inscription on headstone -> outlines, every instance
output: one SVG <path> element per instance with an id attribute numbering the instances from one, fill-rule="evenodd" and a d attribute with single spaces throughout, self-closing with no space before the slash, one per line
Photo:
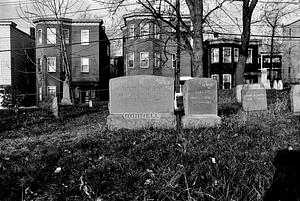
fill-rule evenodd
<path id="1" fill-rule="evenodd" d="M 166 77 L 147 75 L 140 75 L 136 76 L 131 76 L 116 78 L 110 80 L 110 97 L 109 108 L 110 114 L 107 119 L 108 128 L 112 130 L 123 128 L 136 129 L 149 126 L 167 128 L 175 128 L 176 125 L 174 111 L 174 79 Z"/>
<path id="2" fill-rule="evenodd" d="M 264 87 L 265 86 L 261 83 L 257 83 L 253 84 L 249 84 L 237 85 L 236 88 L 236 98 L 238 103 L 242 103 L 242 94 L 241 94 L 243 89 L 263 89 Z"/>
<path id="3" fill-rule="evenodd" d="M 196 78 L 186 81 L 183 91 L 183 95 L 185 116 L 182 117 L 183 128 L 199 127 L 208 126 L 212 126 L 216 125 L 220 123 L 220 117 L 217 116 L 217 81 L 213 79 L 207 78 Z"/>
<path id="4" fill-rule="evenodd" d="M 263 110 L 267 110 L 267 101 L 266 90 L 262 88 L 263 89 L 253 89 L 247 88 L 242 90 L 242 106 L 245 111 L 250 111 Z"/>
<path id="5" fill-rule="evenodd" d="M 293 85 L 290 92 L 291 107 L 291 111 L 295 113 L 299 113 L 300 111 L 300 85 Z"/>

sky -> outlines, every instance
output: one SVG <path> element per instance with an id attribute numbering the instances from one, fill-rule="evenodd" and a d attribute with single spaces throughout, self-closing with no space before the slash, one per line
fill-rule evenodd
<path id="1" fill-rule="evenodd" d="M 132 12 L 136 7 L 130 3 L 128 7 L 123 7 L 115 13 L 112 13 L 107 9 L 108 5 L 101 4 L 93 0 L 79 0 L 80 4 L 73 10 L 84 10 L 86 7 L 89 11 L 87 12 L 90 19 L 95 17 L 103 19 L 107 34 L 110 39 L 115 38 L 119 38 L 122 36 L 121 31 L 121 26 L 123 22 L 122 15 Z M 20 13 L 22 9 L 32 13 L 36 13 L 32 7 L 31 0 L 0 0 L 0 20 L 7 20 L 12 21 L 16 23 L 18 28 L 25 32 L 29 33 L 29 28 L 34 25 L 23 19 L 19 16 L 23 16 L 25 15 Z M 241 10 L 240 12 L 241 5 L 234 6 L 231 4 L 227 4 L 230 5 L 226 7 L 222 10 L 219 10 L 214 16 L 217 22 L 223 26 L 223 32 L 234 33 L 240 34 L 242 30 L 238 28 L 237 23 L 241 28 Z M 255 24 L 252 28 L 252 34 L 261 34 L 265 31 L 266 27 L 263 25 Z M 260 15 L 259 12 L 261 11 L 260 7 L 263 3 L 259 3 L 256 8 L 254 12 L 254 19 L 259 19 Z M 80 14 L 84 14 L 81 12 L 77 12 L 75 15 L 74 12 L 68 18 L 80 18 Z M 293 18 L 289 18 L 284 22 L 289 23 L 299 18 L 299 16 L 294 16 Z M 121 47 L 120 42 L 117 40 L 112 42 L 114 46 L 115 45 Z M 32 14 L 28 14 L 26 15 L 33 18 L 37 17 Z M 230 20 L 227 15 L 227 14 L 232 16 Z M 116 52 L 117 55 L 121 54 L 121 52 Z M 136 0 L 130 0 L 134 2 Z M 22 8 L 20 9 L 20 4 Z"/>

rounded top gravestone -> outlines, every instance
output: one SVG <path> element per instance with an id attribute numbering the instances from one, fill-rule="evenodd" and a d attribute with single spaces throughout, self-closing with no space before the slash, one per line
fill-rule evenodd
<path id="1" fill-rule="evenodd" d="M 110 80 L 110 96 L 109 109 L 111 114 L 134 113 L 174 113 L 174 79 L 169 77 L 165 77 L 149 75 L 138 75 L 136 76 L 130 76 L 115 78 Z"/>
<path id="2" fill-rule="evenodd" d="M 192 114 L 199 115 L 203 115 L 201 114 L 210 115 L 217 115 L 217 81 L 213 79 L 209 78 L 193 78 L 195 79 L 188 80 L 185 84 L 183 89 L 184 105 L 185 114 L 188 115 L 194 115 Z"/>

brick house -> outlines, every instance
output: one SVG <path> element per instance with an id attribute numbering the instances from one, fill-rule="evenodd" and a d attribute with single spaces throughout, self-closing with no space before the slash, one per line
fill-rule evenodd
<path id="1" fill-rule="evenodd" d="M 30 35 L 18 29 L 16 23 L 9 21 L 0 21 L 0 31 L 1 35 L 0 40 L 0 97 L 6 88 L 11 87 L 17 95 L 22 95 L 24 98 L 21 104 L 26 106 L 30 106 L 35 105 L 35 63 L 34 65 L 35 57 L 35 53 L 34 49 L 35 47 L 34 28 L 30 28 Z"/>
<path id="2" fill-rule="evenodd" d="M 299 58 L 300 54 L 300 43 L 292 37 L 297 37 L 299 36 L 300 28 L 300 20 L 297 20 L 289 24 L 287 24 L 282 27 L 283 31 L 283 35 L 284 39 L 282 41 L 282 53 L 283 51 L 282 60 L 282 76 L 283 82 L 288 83 L 299 83 L 300 81 L 300 62 Z"/>
<path id="3" fill-rule="evenodd" d="M 123 48 L 125 76 L 136 75 L 156 75 L 169 77 L 173 77 L 176 63 L 176 50 L 175 31 L 173 30 L 165 24 L 156 20 L 149 14 L 139 14 L 129 14 L 123 16 L 124 22 L 124 27 L 122 27 L 123 35 Z M 182 48 L 181 57 L 181 70 L 180 74 L 182 78 L 191 76 L 191 57 L 189 53 Z"/>
<path id="4" fill-rule="evenodd" d="M 65 69 L 63 65 L 63 59 L 66 58 L 71 69 L 71 82 L 74 89 L 74 98 L 77 103 L 84 103 L 90 100 L 96 101 L 108 99 L 108 90 L 110 50 L 110 44 L 106 35 L 102 20 L 76 20 L 64 18 L 57 19 L 53 18 L 39 19 L 34 20 L 36 27 L 36 44 L 37 84 L 38 101 L 42 101 L 46 95 L 55 94 L 61 101 L 63 89 L 63 82 L 65 79 Z M 65 51 L 61 50 L 61 40 L 64 40 L 65 47 Z M 64 57 L 63 54 L 68 55 Z"/>
<path id="5" fill-rule="evenodd" d="M 212 39 L 209 39 L 204 42 L 205 46 L 204 61 L 204 77 L 210 77 L 216 79 L 218 83 L 220 89 L 226 89 L 230 88 L 235 87 L 235 70 L 237 65 L 239 54 L 239 49 L 241 45 L 241 40 L 236 38 L 216 38 Z M 249 41 L 248 56 L 245 68 L 245 78 L 246 82 L 253 83 L 257 83 L 259 80 L 260 71 L 260 67 L 258 64 L 258 48 L 260 44 L 260 40 L 253 40 L 253 39 Z"/>

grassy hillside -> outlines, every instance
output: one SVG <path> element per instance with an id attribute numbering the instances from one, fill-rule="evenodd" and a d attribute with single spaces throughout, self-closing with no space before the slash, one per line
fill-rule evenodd
<path id="1" fill-rule="evenodd" d="M 47 115 L 40 121 L 29 124 L 20 123 L 14 128 L 1 133 L 0 152 L 0 200 L 111 200 L 189 200 L 261 200 L 272 184 L 275 169 L 272 162 L 278 150 L 288 149 L 299 150 L 300 134 L 299 136 L 300 125 L 297 117 L 288 112 L 288 100 L 286 92 L 269 96 L 269 107 L 268 111 L 248 113 L 241 111 L 240 106 L 234 102 L 232 91 L 226 91 L 219 95 L 219 111 L 222 116 L 222 124 L 218 127 L 186 130 L 182 131 L 145 129 L 136 131 L 122 130 L 115 132 L 108 131 L 105 126 L 105 118 L 108 114 L 107 107 L 101 106 L 93 109 L 67 108 L 59 120 Z M 75 112 L 79 109 L 85 112 Z"/>

